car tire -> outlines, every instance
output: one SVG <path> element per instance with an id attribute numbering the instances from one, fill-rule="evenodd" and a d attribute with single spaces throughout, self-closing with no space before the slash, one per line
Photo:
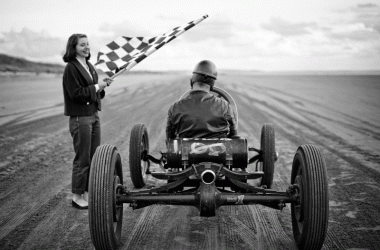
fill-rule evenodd
<path id="1" fill-rule="evenodd" d="M 132 129 L 130 137 L 129 154 L 129 164 L 131 179 L 133 184 L 135 188 L 140 188 L 144 187 L 147 177 L 147 173 L 149 162 L 144 160 L 144 155 L 149 154 L 149 140 L 147 130 L 144 124 L 136 124 Z"/>
<path id="2" fill-rule="evenodd" d="M 274 129 L 272 124 L 267 123 L 263 125 L 261 132 L 261 142 L 262 160 L 261 165 L 262 163 L 262 170 L 264 173 L 264 175 L 261 180 L 261 186 L 266 186 L 267 189 L 270 189 L 272 187 L 274 175 L 274 165 L 276 160 L 275 141 L 275 134 Z"/>
<path id="3" fill-rule="evenodd" d="M 328 187 L 326 167 L 319 148 L 313 145 L 304 145 L 299 147 L 293 160 L 291 178 L 291 184 L 295 185 L 300 198 L 298 203 L 291 203 L 291 212 L 293 232 L 294 237 L 299 249 L 321 249 L 327 232 L 329 211 Z"/>
<path id="4" fill-rule="evenodd" d="M 90 232 L 92 241 L 96 249 L 116 249 L 119 247 L 120 243 L 123 215 L 123 203 L 117 203 L 116 194 L 120 193 L 123 183 L 122 165 L 120 155 L 115 147 L 110 145 L 102 145 L 97 148 L 92 160 L 89 181 L 89 199 L 88 203 L 89 221 Z"/>

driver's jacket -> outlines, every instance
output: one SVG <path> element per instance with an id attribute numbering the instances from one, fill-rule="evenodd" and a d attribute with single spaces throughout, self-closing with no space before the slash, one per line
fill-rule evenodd
<path id="1" fill-rule="evenodd" d="M 180 100 L 172 105 L 168 111 L 167 126 L 166 130 L 167 140 L 177 138 L 217 138 L 230 137 L 237 134 L 236 127 L 236 120 L 230 104 L 225 100 L 217 97 L 205 91 L 199 90 L 195 90 L 190 92 L 186 98 Z"/>

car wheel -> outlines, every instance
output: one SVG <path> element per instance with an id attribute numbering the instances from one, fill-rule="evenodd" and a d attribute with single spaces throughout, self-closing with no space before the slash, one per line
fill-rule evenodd
<path id="1" fill-rule="evenodd" d="M 264 175 L 261 180 L 261 186 L 267 186 L 265 187 L 269 189 L 272 187 L 274 175 L 274 164 L 276 159 L 275 142 L 275 134 L 274 129 L 272 124 L 264 124 L 261 131 L 261 142 L 262 160 L 261 165 L 262 163 L 262 170 L 264 173 Z"/>
<path id="2" fill-rule="evenodd" d="M 129 164 L 131 179 L 133 183 L 136 188 L 142 188 L 145 184 L 147 178 L 147 174 L 149 163 L 148 161 L 144 160 L 144 156 L 149 153 L 149 142 L 147 130 L 144 124 L 136 124 L 133 128 L 131 132 L 129 150 Z"/>
<path id="3" fill-rule="evenodd" d="M 319 148 L 313 145 L 304 145 L 299 147 L 295 155 L 292 166 L 291 181 L 296 187 L 296 191 L 299 196 L 299 203 L 291 203 L 291 212 L 293 232 L 294 237 L 299 249 L 321 249 L 327 232 L 329 208 L 327 174 L 325 163 L 321 155 Z"/>
<path id="4" fill-rule="evenodd" d="M 91 238 L 96 250 L 97 249 L 117 249 L 120 244 L 120 240 L 123 216 L 123 203 L 118 203 L 116 197 L 121 191 L 123 182 L 122 167 L 121 159 L 116 147 L 109 145 L 102 145 L 97 148 L 92 160 L 89 181 L 89 223 Z"/>

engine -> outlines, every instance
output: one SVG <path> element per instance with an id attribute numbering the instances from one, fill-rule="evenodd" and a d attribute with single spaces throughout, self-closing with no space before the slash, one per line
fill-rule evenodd
<path id="1" fill-rule="evenodd" d="M 194 164 L 205 162 L 209 162 L 221 164 L 230 168 L 237 168 L 246 169 L 248 162 L 248 149 L 247 140 L 244 138 L 217 138 L 213 139 L 195 138 L 190 139 L 186 138 L 178 139 L 170 140 L 168 144 L 167 159 L 167 166 L 170 168 L 186 168 Z"/>

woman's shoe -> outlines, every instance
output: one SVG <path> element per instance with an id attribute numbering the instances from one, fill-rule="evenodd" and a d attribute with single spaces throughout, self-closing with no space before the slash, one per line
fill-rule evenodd
<path id="1" fill-rule="evenodd" d="M 88 205 L 82 206 L 81 206 L 72 200 L 72 206 L 78 209 L 88 209 Z"/>

